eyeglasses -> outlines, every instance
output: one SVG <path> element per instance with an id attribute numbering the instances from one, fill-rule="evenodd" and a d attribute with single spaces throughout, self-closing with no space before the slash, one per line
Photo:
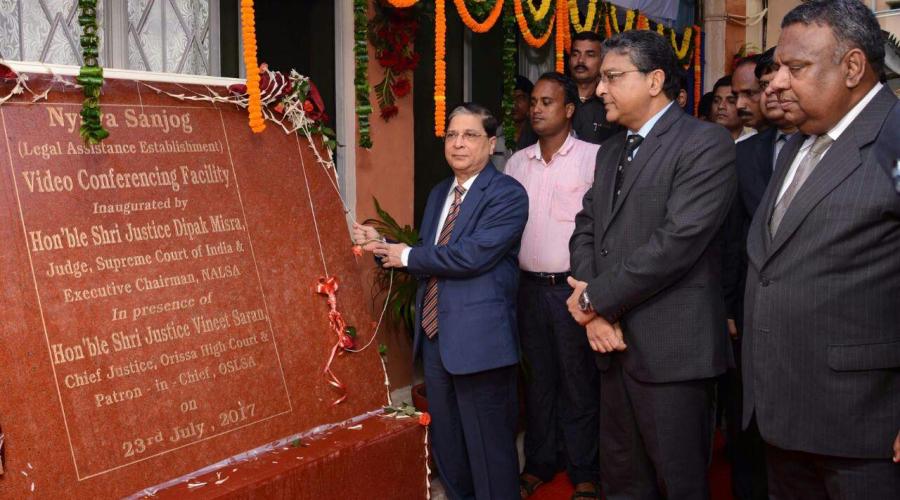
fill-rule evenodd
<path id="1" fill-rule="evenodd" d="M 636 72 L 643 72 L 637 68 L 632 70 L 620 71 L 607 71 L 601 73 L 601 82 L 608 85 L 614 84 L 616 80 L 622 76 L 627 73 Z"/>
<path id="2" fill-rule="evenodd" d="M 471 143 L 475 142 L 478 138 L 487 136 L 484 134 L 480 134 L 475 132 L 469 131 L 465 131 L 461 133 L 456 131 L 450 131 L 445 134 L 444 141 L 447 143 L 452 143 L 456 141 L 456 139 L 461 137 L 465 143 Z"/>

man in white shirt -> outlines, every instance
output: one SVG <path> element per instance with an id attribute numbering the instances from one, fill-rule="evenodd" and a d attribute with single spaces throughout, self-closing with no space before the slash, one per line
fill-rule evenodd
<path id="1" fill-rule="evenodd" d="M 744 426 L 755 420 L 765 444 L 770 498 L 900 498 L 900 466 L 891 462 L 900 460 L 900 311 L 897 306 L 900 287 L 900 203 L 873 151 L 883 146 L 898 151 L 900 129 L 884 130 L 884 124 L 900 111 L 896 97 L 878 81 L 884 66 L 884 44 L 878 23 L 870 9 L 858 0 L 810 0 L 785 15 L 776 54 L 778 69 L 769 86 L 777 93 L 786 118 L 798 126 L 800 133 L 783 146 L 777 168 L 749 229 L 747 249 L 749 264 L 745 298 L 743 340 Z"/>
<path id="2" fill-rule="evenodd" d="M 404 268 L 419 280 L 413 350 L 416 357 L 421 356 L 431 418 L 430 437 L 434 459 L 449 499 L 518 498 L 518 458 L 516 449 L 517 387 L 519 358 L 515 306 L 519 272 L 517 262 L 519 244 L 528 216 L 528 197 L 523 187 L 512 178 L 497 171 L 489 159 L 496 144 L 497 121 L 485 107 L 467 102 L 450 113 L 445 136 L 445 158 L 453 174 L 431 190 L 420 228 L 420 241 L 413 246 L 383 242 L 375 228 L 354 224 L 353 241 L 380 258 L 383 267 Z"/>

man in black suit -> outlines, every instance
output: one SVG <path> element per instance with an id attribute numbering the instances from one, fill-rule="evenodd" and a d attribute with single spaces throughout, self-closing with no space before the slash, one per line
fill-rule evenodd
<path id="1" fill-rule="evenodd" d="M 732 93 L 735 97 L 738 116 L 745 127 L 752 128 L 759 133 L 771 126 L 762 113 L 761 103 L 762 92 L 756 70 L 761 55 L 751 55 L 738 60 L 735 64 L 732 76 Z"/>
<path id="2" fill-rule="evenodd" d="M 746 252 L 747 231 L 774 170 L 775 161 L 785 143 L 797 133 L 797 127 L 787 120 L 779 102 L 778 95 L 769 86 L 777 69 L 774 59 L 774 46 L 759 56 L 755 72 L 762 93 L 760 107 L 763 119 L 772 126 L 736 145 L 737 155 L 736 161 L 738 189 L 732 212 L 726 225 L 727 247 L 723 279 L 729 322 L 729 332 L 735 339 L 739 337 L 739 326 L 743 324 L 743 300 L 747 267 Z M 794 98 L 788 89 L 782 93 L 788 98 Z"/>
<path id="3" fill-rule="evenodd" d="M 727 442 L 732 465 L 732 490 L 736 499 L 741 500 L 767 498 L 765 467 L 765 448 L 755 426 L 742 431 L 742 386 L 740 377 L 741 341 L 739 331 L 743 321 L 743 302 L 747 262 L 746 251 L 747 231 L 772 174 L 775 161 L 784 143 L 796 133 L 796 127 L 786 120 L 776 95 L 768 88 L 777 68 L 774 61 L 774 47 L 756 57 L 754 78 L 758 79 L 758 83 L 742 82 L 743 87 L 760 88 L 760 114 L 766 124 L 763 131 L 736 145 L 737 155 L 736 163 L 738 183 L 738 192 L 724 230 L 726 250 L 724 259 L 723 280 L 728 318 L 728 327 L 737 367 L 728 371 L 720 397 L 720 404 L 724 405 L 727 424 Z M 748 95 L 739 95 L 738 100 L 749 100 Z"/>
<path id="4" fill-rule="evenodd" d="M 694 119 L 672 102 L 678 91 L 676 56 L 664 38 L 654 32 L 635 30 L 618 34 L 604 42 L 601 81 L 596 92 L 604 99 L 608 119 L 628 129 L 604 142 L 599 150 L 593 186 L 585 195 L 570 244 L 573 291 L 568 308 L 578 322 L 584 324 L 601 373 L 600 458 L 602 483 L 607 499 L 705 499 L 709 497 L 707 473 L 712 431 L 712 391 L 714 377 L 725 371 L 730 359 L 720 278 L 721 262 L 720 247 L 712 243 L 729 209 L 735 191 L 734 146 L 728 132 L 719 126 Z"/>
<path id="5" fill-rule="evenodd" d="M 778 94 L 787 119 L 797 124 L 801 133 L 785 145 L 749 231 L 743 355 L 744 425 L 755 419 L 765 444 L 771 498 L 900 499 L 900 466 L 891 462 L 900 427 L 900 210 L 900 198 L 893 193 L 884 168 L 876 163 L 872 151 L 886 142 L 896 155 L 900 141 L 900 129 L 882 131 L 889 116 L 899 113 L 897 98 L 878 81 L 884 64 L 884 46 L 878 23 L 870 9 L 858 0 L 810 0 L 785 15 L 775 58 L 779 68 L 769 86 Z"/>

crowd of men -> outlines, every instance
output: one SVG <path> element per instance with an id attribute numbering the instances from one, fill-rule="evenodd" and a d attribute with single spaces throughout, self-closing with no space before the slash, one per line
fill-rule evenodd
<path id="1" fill-rule="evenodd" d="M 718 407 L 727 436 L 734 494 L 738 499 L 900 499 L 900 196 L 890 176 L 900 154 L 900 104 L 884 83 L 884 45 L 877 19 L 860 0 L 808 0 L 784 16 L 778 46 L 735 63 L 733 73 L 717 81 L 698 120 L 684 111 L 686 79 L 667 40 L 651 31 L 627 31 L 602 41 L 592 32 L 573 37 L 568 75 L 545 73 L 534 83 L 519 77 L 514 114 L 519 149 L 499 172 L 489 160 L 496 147 L 498 120 L 477 103 L 458 106 L 448 117 L 444 155 L 454 174 L 431 190 L 421 225 L 421 242 L 412 247 L 384 240 L 372 227 L 355 225 L 353 238 L 387 267 L 404 268 L 419 279 L 414 350 L 423 363 L 436 467 L 450 499 L 525 499 L 565 469 L 578 498 L 637 499 L 710 499 L 708 470 Z M 524 464 L 519 465 L 516 444 L 520 371 L 525 402 Z"/>

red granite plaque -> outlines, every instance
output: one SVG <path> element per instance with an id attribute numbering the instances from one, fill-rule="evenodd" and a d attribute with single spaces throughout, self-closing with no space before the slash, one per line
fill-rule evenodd
<path id="1" fill-rule="evenodd" d="M 308 141 L 274 127 L 257 136 L 248 129 L 246 112 L 231 105 L 181 101 L 158 93 L 139 81 L 107 80 L 102 101 L 103 122 L 112 135 L 99 146 L 85 146 L 78 134 L 81 95 L 78 89 L 33 76 L 30 87 L 53 86 L 46 100 L 34 103 L 24 97 L 0 105 L 0 207 L 2 342 L 0 353 L 0 424 L 5 434 L 7 474 L 0 480 L 0 496 L 21 496 L 33 490 L 38 496 L 117 497 L 130 494 L 291 434 L 365 413 L 385 403 L 383 377 L 375 349 L 336 357 L 333 372 L 348 387 L 348 400 L 333 406 L 340 394 L 322 374 L 336 339 L 329 326 L 327 300 L 313 290 L 318 277 L 335 275 L 339 279 L 338 306 L 348 323 L 358 327 L 364 342 L 372 333 L 371 301 L 359 278 L 360 265 L 352 255 L 343 211 L 332 172 L 318 164 Z M 179 93 L 206 90 L 166 84 L 152 85 Z M 8 93 L 12 85 L 0 83 L 0 96 Z"/>

